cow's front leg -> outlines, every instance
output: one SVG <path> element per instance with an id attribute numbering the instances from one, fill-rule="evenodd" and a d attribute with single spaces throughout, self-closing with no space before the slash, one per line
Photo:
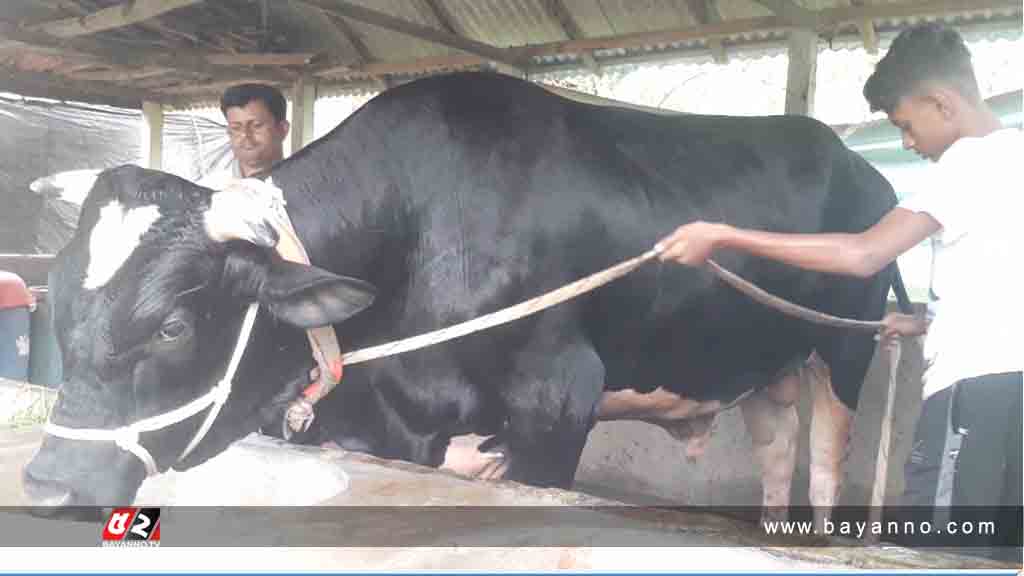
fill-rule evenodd
<path id="1" fill-rule="evenodd" d="M 814 527 L 819 534 L 824 526 L 824 521 L 831 516 L 832 510 L 837 504 L 842 481 L 841 466 L 847 454 L 852 418 L 851 411 L 842 403 L 833 390 L 829 368 L 817 353 L 813 353 L 805 364 L 813 399 L 810 432 L 810 479 L 809 500 L 814 509 Z"/>
<path id="2" fill-rule="evenodd" d="M 755 457 L 760 467 L 762 478 L 762 518 L 768 520 L 785 520 L 788 516 L 792 480 L 794 472 L 799 419 L 795 403 L 799 394 L 799 374 L 788 370 L 785 375 L 767 388 L 758 391 L 743 400 L 740 405 L 745 425 L 751 438 Z"/>

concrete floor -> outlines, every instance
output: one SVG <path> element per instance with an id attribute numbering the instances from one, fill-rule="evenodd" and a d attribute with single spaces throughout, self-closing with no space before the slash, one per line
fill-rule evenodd
<path id="1" fill-rule="evenodd" d="M 467 480 L 431 469 L 344 452 L 287 446 L 268 438 L 251 436 L 201 467 L 146 483 L 139 499 L 177 506 L 163 509 L 161 520 L 163 548 L 140 551 L 91 548 L 100 542 L 101 523 L 34 519 L 12 509 L 0 510 L 0 525 L 5 524 L 3 562 L 5 570 L 94 570 L 157 567 L 163 570 L 204 569 L 278 570 L 331 569 L 464 569 L 573 570 L 740 569 L 959 568 L 989 566 L 984 561 L 892 548 L 778 546 L 750 525 L 716 517 L 632 508 L 576 492 L 532 488 L 509 482 L 491 483 Z M 0 430 L 0 506 L 25 505 L 18 474 L 42 437 L 38 427 Z M 217 503 L 272 507 L 237 509 L 187 507 Z M 63 543 L 84 547 L 49 550 L 29 547 Z M 321 488 L 298 490 L 312 483 Z"/>

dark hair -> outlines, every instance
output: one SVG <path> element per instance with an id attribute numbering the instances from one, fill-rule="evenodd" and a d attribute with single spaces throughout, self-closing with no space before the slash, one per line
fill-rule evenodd
<path id="1" fill-rule="evenodd" d="M 228 108 L 237 107 L 244 107 L 253 100 L 262 101 L 278 122 L 284 121 L 286 117 L 286 101 L 280 90 L 273 86 L 265 84 L 251 83 L 232 86 L 223 93 L 220 103 L 221 112 L 226 115 Z"/>
<path id="2" fill-rule="evenodd" d="M 927 82 L 934 81 L 956 90 L 963 96 L 973 102 L 981 99 L 969 52 L 960 34 L 955 30 L 936 24 L 921 24 L 902 31 L 893 42 L 887 53 L 878 63 L 875 70 L 865 84 L 863 92 L 872 112 L 880 110 L 890 114 L 898 105 L 901 99 L 912 94 Z"/>

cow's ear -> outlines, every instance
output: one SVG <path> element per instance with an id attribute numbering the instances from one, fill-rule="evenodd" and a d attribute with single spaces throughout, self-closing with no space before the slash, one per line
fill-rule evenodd
<path id="1" fill-rule="evenodd" d="M 268 264 L 267 273 L 258 298 L 276 317 L 283 321 L 303 329 L 313 328 L 341 322 L 371 305 L 374 299 L 376 290 L 369 283 L 349 277 L 339 276 L 316 267 L 296 263 L 273 257 Z"/>

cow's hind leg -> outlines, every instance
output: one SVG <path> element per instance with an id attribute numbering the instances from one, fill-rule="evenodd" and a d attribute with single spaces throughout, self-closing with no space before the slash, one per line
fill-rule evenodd
<path id="1" fill-rule="evenodd" d="M 813 399 L 810 432 L 810 479 L 809 500 L 814 509 L 814 527 L 819 532 L 823 529 L 825 519 L 829 517 L 838 500 L 842 480 L 841 466 L 847 455 L 852 418 L 852 412 L 837 396 L 833 388 L 829 367 L 817 353 L 812 353 L 805 365 Z"/>
<path id="2" fill-rule="evenodd" d="M 744 422 L 752 441 L 754 453 L 762 474 L 762 518 L 772 520 L 783 520 L 787 518 L 792 480 L 794 474 L 799 420 L 796 404 L 800 388 L 799 371 L 787 370 L 775 383 L 752 394 L 740 403 Z"/>

